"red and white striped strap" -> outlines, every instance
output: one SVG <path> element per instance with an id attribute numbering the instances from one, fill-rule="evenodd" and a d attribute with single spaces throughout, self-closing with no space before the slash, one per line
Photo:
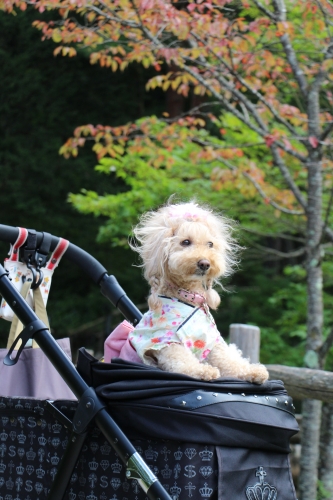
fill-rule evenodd
<path id="1" fill-rule="evenodd" d="M 53 270 L 56 268 L 60 261 L 63 255 L 66 251 L 68 247 L 69 243 L 69 241 L 62 238 L 60 238 L 57 246 L 51 256 L 46 266 L 46 269 Z"/>
<path id="2" fill-rule="evenodd" d="M 16 241 L 15 242 L 11 247 L 9 254 L 9 260 L 11 260 L 17 262 L 19 259 L 19 249 L 25 242 L 27 238 L 28 234 L 28 230 L 24 228 L 19 227 L 18 230 L 19 230 L 19 234 Z"/>

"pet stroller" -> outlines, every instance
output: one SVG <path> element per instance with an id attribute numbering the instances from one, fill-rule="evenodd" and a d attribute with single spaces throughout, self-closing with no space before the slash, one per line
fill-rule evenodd
<path id="1" fill-rule="evenodd" d="M 233 379 L 222 379 L 210 382 L 199 381 L 185 375 L 168 373 L 155 368 L 118 359 L 105 363 L 98 361 L 81 347 L 76 370 L 47 328 L 13 286 L 4 267 L 0 265 L 0 293 L 23 323 L 24 329 L 9 350 L 5 360 L 7 371 L 13 369 L 27 342 L 33 337 L 78 400 L 43 400 L 27 397 L 23 394 L 1 397 L 1 377 L 0 382 L 0 413 L 2 428 L 0 435 L 0 500 L 117 500 L 172 499 L 292 500 L 296 499 L 289 463 L 289 440 L 298 430 L 292 402 L 280 381 L 269 381 L 261 386 Z M 120 310 L 128 321 L 135 325 L 142 315 L 128 298 L 113 276 L 109 276 L 105 268 L 90 255 L 70 243 L 64 257 L 81 268 L 101 288 L 102 294 Z M 26 252 L 30 266 L 45 262 L 42 256 L 57 247 L 60 238 L 33 231 L 35 244 Z M 0 240 L 13 243 L 17 240 L 18 229 L 0 225 Z M 13 351 L 21 341 L 15 357 Z"/>

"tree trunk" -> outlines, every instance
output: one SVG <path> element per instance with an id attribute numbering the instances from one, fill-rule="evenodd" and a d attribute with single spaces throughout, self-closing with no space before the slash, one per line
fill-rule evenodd
<path id="1" fill-rule="evenodd" d="M 323 308 L 322 293 L 322 274 L 320 250 L 320 244 L 322 223 L 321 216 L 321 173 L 313 172 L 313 177 L 309 183 L 309 194 L 307 240 L 307 281 L 308 303 L 307 338 L 305 363 L 308 367 L 317 369 L 322 368 L 317 352 L 322 343 Z M 302 436 L 301 440 L 302 452 L 300 467 L 299 489 L 300 493 L 300 500 L 315 500 L 317 496 L 318 466 L 321 414 L 321 401 L 305 399 L 302 408 L 303 419 L 302 424 Z M 312 169 L 309 164 L 309 177 Z"/>
<path id="2" fill-rule="evenodd" d="M 321 177 L 317 171 L 309 184 L 308 226 L 307 233 L 307 281 L 308 303 L 307 338 L 305 364 L 311 368 L 322 368 L 317 352 L 322 343 L 323 306 L 322 297 L 322 275 L 320 251 L 320 243 L 322 223 L 321 216 L 321 188 L 319 189 Z M 318 466 L 321 414 L 321 402 L 307 399 L 303 401 L 302 412 L 303 416 L 301 446 L 302 444 L 302 455 L 300 465 L 300 477 L 299 482 L 300 500 L 315 500 L 317 496 Z M 309 165 L 309 177 L 312 169 Z M 318 190 L 314 189 L 317 184 Z"/>
<path id="3" fill-rule="evenodd" d="M 319 453 L 319 436 L 321 409 L 321 401 L 305 399 L 302 405 L 302 420 L 301 451 L 299 486 L 299 500 L 316 500 L 317 496 L 317 468 Z"/>
<path id="4" fill-rule="evenodd" d="M 333 500 L 333 403 L 327 403 L 323 405 L 322 412 L 321 437 L 320 442 L 320 454 L 319 477 L 322 483 L 322 485 L 329 495 L 326 499 Z"/>
<path id="5" fill-rule="evenodd" d="M 318 369 L 322 368 L 322 360 L 319 359 L 318 350 L 322 344 L 323 308 L 323 290 L 321 256 L 321 242 L 323 225 L 322 216 L 322 182 L 321 147 L 319 143 L 317 147 L 309 147 L 309 154 L 307 164 L 308 175 L 307 182 L 308 194 L 306 214 L 307 219 L 306 238 L 307 301 L 307 334 L 306 351 L 304 362 L 307 367 Z M 299 487 L 301 500 L 315 500 L 317 496 L 318 464 L 321 415 L 321 402 L 313 400 L 304 400 L 302 408 L 303 414 L 301 443 L 302 447 L 302 454 L 300 466 L 300 474 Z M 320 132 L 319 115 L 319 90 L 321 78 L 320 74 L 309 89 L 307 99 L 308 131 L 309 137 L 318 137 Z"/>

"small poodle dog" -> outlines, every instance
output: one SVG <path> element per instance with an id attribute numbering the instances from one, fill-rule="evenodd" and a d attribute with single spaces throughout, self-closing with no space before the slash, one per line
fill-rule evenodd
<path id="1" fill-rule="evenodd" d="M 233 377 L 256 383 L 264 383 L 268 378 L 268 372 L 262 364 L 251 364 L 233 344 L 228 345 L 221 336 L 210 313 L 209 308 L 216 309 L 220 302 L 220 298 L 213 285 L 219 283 L 219 278 L 230 274 L 235 264 L 238 247 L 231 234 L 233 229 L 232 222 L 208 208 L 201 206 L 195 202 L 176 204 L 169 204 L 157 210 L 145 213 L 133 231 L 137 242 L 130 245 L 141 256 L 144 275 L 151 287 L 151 292 L 148 300 L 149 310 L 129 336 L 129 341 L 145 364 L 154 365 L 166 371 L 181 373 L 195 378 L 209 381 L 221 377 Z"/>

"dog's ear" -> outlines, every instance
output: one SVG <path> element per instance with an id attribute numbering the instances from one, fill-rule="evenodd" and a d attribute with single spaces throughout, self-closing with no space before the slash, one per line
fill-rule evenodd
<path id="1" fill-rule="evenodd" d="M 211 288 L 209 288 L 206 293 L 206 297 L 207 303 L 210 308 L 214 310 L 218 307 L 221 301 L 219 294 L 213 289 Z"/>
<path id="2" fill-rule="evenodd" d="M 149 309 L 157 312 L 161 310 L 162 304 L 162 302 L 159 297 L 158 294 L 160 286 L 160 280 L 155 276 L 153 276 L 149 281 L 149 283 L 151 287 L 150 294 L 148 298 L 148 303 Z"/>
<path id="3" fill-rule="evenodd" d="M 169 253 L 170 245 L 173 232 L 172 228 L 165 228 L 163 229 L 159 228 L 159 230 L 154 232 L 147 238 L 142 247 L 142 256 L 144 264 L 144 275 L 151 287 L 151 292 L 148 301 L 149 308 L 154 311 L 158 312 L 162 308 L 162 303 L 158 295 L 159 289 L 163 281 L 163 278 L 165 274 Z"/>
<path id="4" fill-rule="evenodd" d="M 150 310 L 157 312 L 161 312 L 162 306 L 162 302 L 160 298 L 159 299 L 158 294 L 156 290 L 152 290 L 150 295 L 148 298 L 148 305 Z"/>
<path id="5" fill-rule="evenodd" d="M 168 260 L 171 241 L 173 234 L 172 228 L 159 228 L 159 230 L 152 233 L 146 240 L 142 246 L 142 257 L 144 264 L 144 276 L 150 284 L 152 279 L 158 280 L 162 279 L 165 274 L 167 260 Z"/>

